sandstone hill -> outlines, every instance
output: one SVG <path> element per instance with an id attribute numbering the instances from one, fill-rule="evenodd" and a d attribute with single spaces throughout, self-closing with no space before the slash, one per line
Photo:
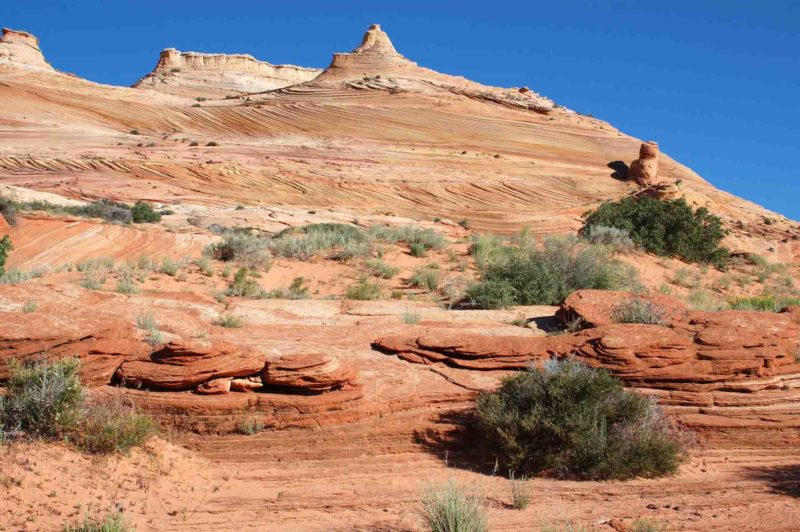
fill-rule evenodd
<path id="1" fill-rule="evenodd" d="M 646 517 L 678 530 L 759 530 L 795 530 L 800 515 L 796 502 L 800 435 L 800 306 L 783 305 L 774 312 L 731 310 L 731 299 L 773 293 L 800 295 L 800 225 L 713 186 L 663 152 L 657 142 L 634 139 L 599 119 L 577 113 L 525 87 L 497 88 L 428 69 L 399 54 L 386 32 L 373 24 L 352 52 L 336 53 L 324 71 L 265 63 L 250 56 L 164 51 L 155 70 L 130 88 L 102 85 L 61 72 L 46 62 L 33 35 L 6 29 L 0 42 L 0 197 L 23 205 L 14 216 L 0 213 L 0 236 L 9 234 L 14 245 L 0 288 L 0 393 L 4 393 L 10 359 L 79 357 L 81 379 L 91 399 L 126 398 L 166 427 L 165 437 L 130 455 L 92 460 L 63 445 L 13 441 L 0 447 L 0 518 L 15 530 L 57 530 L 89 513 L 120 509 L 139 530 L 419 530 L 420 481 L 454 477 L 483 493 L 492 530 L 555 529 L 629 530 L 636 517 Z M 531 364 L 568 356 L 610 371 L 632 389 L 652 397 L 698 441 L 676 477 L 618 482 L 525 481 L 534 501 L 527 510 L 514 509 L 508 480 L 462 439 L 476 395 Z M 482 273 L 473 243 L 484 231 L 530 238 L 575 232 L 584 213 L 603 201 L 632 195 L 681 198 L 719 214 L 730 232 L 726 243 L 736 253 L 725 271 L 625 247 L 608 253 L 638 274 L 637 292 L 579 290 L 557 306 L 521 306 L 500 310 L 478 310 L 457 305 L 464 289 Z M 156 223 L 128 223 L 77 211 L 98 200 L 153 202 L 163 217 Z M 315 249 L 277 247 L 281 238 L 302 237 L 311 225 L 335 228 L 352 240 Z M 614 310 L 633 301 L 664 308 L 659 323 L 617 323 Z M 250 236 L 248 256 L 239 263 L 209 248 L 232 236 Z M 416 250 L 406 231 L 436 241 Z"/>
<path id="2" fill-rule="evenodd" d="M 300 83 L 315 78 L 321 71 L 317 69 L 298 67 L 291 65 L 273 65 L 267 62 L 258 60 L 248 54 L 212 54 L 192 52 L 181 52 L 173 48 L 169 48 L 162 51 L 156 68 L 136 83 L 133 87 L 142 88 L 150 88 L 163 92 L 202 99 L 223 97 L 227 95 L 238 93 L 262 92 Z"/>

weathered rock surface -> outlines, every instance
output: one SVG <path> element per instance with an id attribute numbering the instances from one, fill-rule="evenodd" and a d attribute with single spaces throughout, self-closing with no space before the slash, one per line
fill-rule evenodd
<path id="1" fill-rule="evenodd" d="M 652 295 L 652 300 L 675 310 L 674 319 L 665 326 L 644 324 L 609 324 L 608 311 L 611 303 L 628 296 L 623 293 L 610 293 L 607 301 L 593 291 L 571 295 L 562 309 L 562 314 L 586 316 L 588 322 L 603 324 L 577 332 L 559 336 L 527 338 L 451 333 L 397 335 L 378 339 L 374 345 L 378 350 L 395 354 L 405 361 L 429 365 L 438 364 L 468 370 L 517 370 L 554 358 L 573 357 L 595 367 L 605 368 L 622 379 L 626 384 L 658 398 L 664 404 L 676 410 L 686 422 L 702 428 L 745 424 L 778 427 L 800 427 L 796 412 L 800 404 L 800 364 L 795 357 L 799 350 L 798 327 L 790 314 L 735 311 L 709 312 L 686 311 L 679 302 Z M 597 301 L 597 308 L 592 307 L 592 300 Z"/>
<path id="2" fill-rule="evenodd" d="M 233 93 L 260 92 L 288 86 L 311 80 L 319 74 L 322 70 L 291 65 L 274 65 L 268 62 L 258 60 L 249 54 L 213 54 L 193 52 L 181 52 L 171 47 L 162 51 L 157 65 L 153 71 L 134 84 L 134 88 L 150 88 L 173 94 L 192 96 L 217 97 Z"/>
<path id="3" fill-rule="evenodd" d="M 668 323 L 687 320 L 689 309 L 684 303 L 674 298 L 659 294 L 648 294 L 645 299 L 632 292 L 596 290 L 579 290 L 568 296 L 556 314 L 566 326 L 579 319 L 584 326 L 593 326 L 606 325 L 614 323 L 613 316 L 615 310 L 637 300 L 643 299 L 650 302 L 664 310 L 663 320 Z"/>
<path id="4" fill-rule="evenodd" d="M 209 343 L 189 342 L 178 340 L 167 344 L 144 359 L 126 361 L 120 366 L 115 375 L 118 381 L 130 387 L 177 391 L 182 390 L 189 390 L 213 380 L 228 377 L 242 377 L 256 374 L 263 369 L 267 357 L 253 349 L 243 348 L 222 342 Z M 219 383 L 206 388 L 206 394 L 209 390 L 218 389 Z M 230 381 L 226 387 L 230 390 Z"/>
<path id="5" fill-rule="evenodd" d="M 0 38 L 0 62 L 6 62 L 18 66 L 34 67 L 43 69 L 52 70 L 51 66 L 45 59 L 40 49 L 38 39 L 33 35 L 27 32 L 3 28 Z"/>
<path id="6" fill-rule="evenodd" d="M 287 388 L 300 392 L 318 393 L 340 388 L 355 381 L 356 375 L 355 367 L 332 356 L 318 353 L 289 355 L 268 361 L 261 374 L 264 386 L 271 387 Z"/>
<path id="7" fill-rule="evenodd" d="M 659 147 L 657 143 L 652 141 L 641 143 L 639 154 L 639 158 L 633 161 L 628 172 L 629 177 L 641 186 L 648 186 L 655 185 L 658 181 L 658 169 Z"/>

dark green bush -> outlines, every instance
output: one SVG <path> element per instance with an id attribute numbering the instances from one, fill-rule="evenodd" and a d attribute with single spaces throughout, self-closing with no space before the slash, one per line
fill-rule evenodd
<path id="1" fill-rule="evenodd" d="M 664 416 L 661 410 L 648 398 L 625 390 L 621 382 L 603 370 L 593 369 L 574 361 L 550 361 L 541 369 L 533 368 L 505 380 L 499 390 L 493 393 L 482 393 L 477 400 L 477 414 L 481 429 L 504 463 L 510 470 L 523 474 L 545 473 L 560 477 L 587 479 L 622 479 L 640 476 L 653 477 L 674 473 L 685 456 L 686 438 Z"/>
<path id="2" fill-rule="evenodd" d="M 161 219 L 161 215 L 155 211 L 150 203 L 139 200 L 135 204 L 131 209 L 132 218 L 134 223 L 158 223 Z"/>
<path id="3" fill-rule="evenodd" d="M 60 438 L 76 428 L 80 418 L 83 395 L 77 374 L 80 365 L 77 359 L 68 358 L 52 362 L 44 359 L 25 364 L 12 360 L 9 364 L 10 368 L 10 376 L 6 385 L 8 392 L 1 405 L 0 418 L 5 431 L 11 433 L 22 432 L 36 436 L 51 438 Z"/>
<path id="4" fill-rule="evenodd" d="M 507 246 L 497 250 L 483 270 L 481 280 L 467 288 L 464 296 L 468 302 L 482 308 L 502 308 L 514 305 L 558 305 L 572 292 L 579 289 L 603 289 L 614 290 L 634 287 L 636 280 L 636 271 L 613 258 L 605 249 L 567 239 L 549 239 L 541 250 L 530 246 Z"/>
<path id="5" fill-rule="evenodd" d="M 0 277 L 4 275 L 5 271 L 5 264 L 7 260 L 8 254 L 13 250 L 13 246 L 9 236 L 5 235 L 0 241 Z"/>
<path id="6" fill-rule="evenodd" d="M 728 250 L 719 246 L 726 233 L 719 217 L 712 214 L 704 207 L 694 210 L 683 199 L 663 200 L 642 196 L 644 197 L 627 197 L 614 202 L 605 202 L 596 210 L 587 214 L 581 234 L 590 234 L 594 227 L 613 227 L 627 231 L 635 244 L 651 253 L 664 256 L 677 257 L 689 262 L 713 263 L 719 266 L 728 255 Z"/>

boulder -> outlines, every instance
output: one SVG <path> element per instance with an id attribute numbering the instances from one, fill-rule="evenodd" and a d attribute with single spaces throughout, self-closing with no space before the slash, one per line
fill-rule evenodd
<path id="1" fill-rule="evenodd" d="M 267 387 L 277 387 L 294 391 L 316 393 L 324 392 L 339 388 L 353 382 L 356 377 L 355 368 L 350 364 L 329 355 L 318 353 L 288 355 L 268 361 L 261 374 L 262 383 Z"/>
<path id="2" fill-rule="evenodd" d="M 245 348 L 222 342 L 208 344 L 175 340 L 143 359 L 127 361 L 120 366 L 115 375 L 118 381 L 128 386 L 172 391 L 189 390 L 215 379 L 227 377 L 244 377 L 257 374 L 264 368 L 266 356 L 253 349 Z"/>
<path id="3" fill-rule="evenodd" d="M 639 158 L 633 161 L 628 171 L 628 176 L 641 186 L 645 187 L 653 185 L 657 183 L 659 148 L 658 143 L 651 141 L 641 143 L 639 155 Z"/>
<path id="4" fill-rule="evenodd" d="M 220 395 L 230 393 L 232 382 L 232 378 L 219 378 L 217 379 L 213 379 L 197 386 L 195 392 L 202 395 Z"/>

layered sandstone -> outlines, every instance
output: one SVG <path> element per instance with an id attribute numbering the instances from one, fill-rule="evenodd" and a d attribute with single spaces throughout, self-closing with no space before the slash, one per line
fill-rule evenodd
<path id="1" fill-rule="evenodd" d="M 40 48 L 38 39 L 33 35 L 27 32 L 3 28 L 0 38 L 0 63 L 4 62 L 16 66 L 32 67 L 50 70 L 53 70 L 51 65 L 46 61 Z"/>
<path id="2" fill-rule="evenodd" d="M 261 373 L 261 377 L 265 387 L 277 387 L 302 392 L 318 393 L 333 390 L 355 381 L 356 375 L 355 368 L 350 364 L 331 356 L 319 353 L 291 355 L 268 361 Z"/>
<path id="3" fill-rule="evenodd" d="M 193 52 L 181 52 L 171 47 L 162 51 L 158 63 L 153 71 L 133 85 L 137 88 L 150 88 L 172 94 L 200 97 L 218 97 L 230 94 L 260 92 L 271 90 L 308 81 L 317 76 L 322 70 L 291 65 L 274 65 L 268 62 L 258 60 L 249 54 L 213 54 Z"/>

